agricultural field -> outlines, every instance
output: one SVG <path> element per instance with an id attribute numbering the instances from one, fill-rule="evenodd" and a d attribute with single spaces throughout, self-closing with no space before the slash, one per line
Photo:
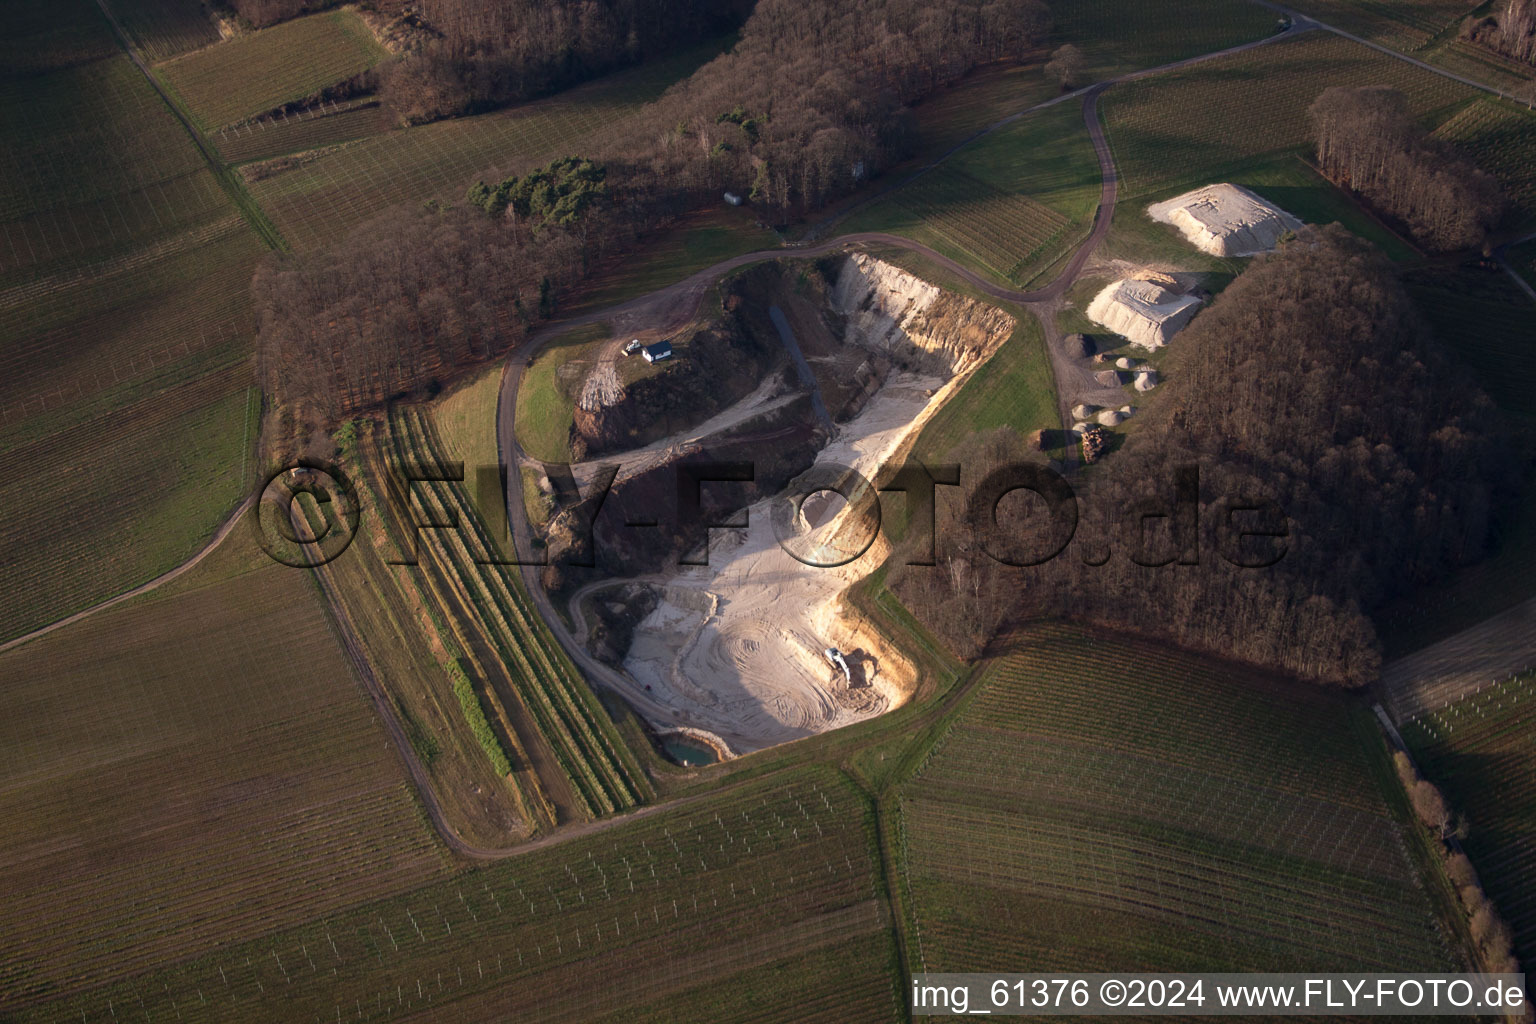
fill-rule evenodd
<path id="1" fill-rule="evenodd" d="M 1456 74 L 1512 93 L 1536 76 L 1536 68 L 1457 37 L 1448 39 L 1422 56 L 1426 61 Z"/>
<path id="2" fill-rule="evenodd" d="M 887 915 L 880 900 L 872 815 L 868 802 L 848 780 L 827 768 L 812 768 L 758 782 L 395 896 L 368 903 L 106 989 L 63 998 L 14 1018 L 27 1024 L 102 1019 L 115 1007 L 141 1009 L 150 1018 L 247 1024 L 429 1014 L 434 1022 L 500 1021 L 514 1005 L 518 1020 L 760 1020 L 794 983 L 798 1021 L 899 1020 L 902 1005 Z"/>
<path id="3" fill-rule="evenodd" d="M 1471 372 L 1475 380 L 1506 412 L 1530 422 L 1536 418 L 1536 400 L 1529 385 L 1536 368 L 1536 314 L 1531 299 L 1501 270 L 1440 267 L 1411 271 L 1404 280 L 1433 333 Z M 1379 628 L 1390 656 L 1405 654 L 1472 626 L 1536 593 L 1536 485 L 1529 485 L 1499 504 L 1500 523 L 1491 555 L 1431 589 L 1410 594 L 1378 615 Z"/>
<path id="4" fill-rule="evenodd" d="M 62 65 L 34 77 L 0 80 L 0 433 L 16 471 L 0 489 L 8 507 L 68 510 L 0 528 L 0 550 L 22 599 L 8 601 L 0 615 L 0 638 L 13 637 L 148 579 L 191 555 L 239 501 L 248 478 L 252 421 L 260 407 L 249 368 L 250 274 L 265 248 L 165 104 L 111 39 L 108 27 L 92 3 L 49 9 L 76 31 L 66 39 L 40 21 L 33 42 L 45 59 Z M 66 61 L 99 45 L 114 45 L 111 54 L 78 65 Z"/>
<path id="5" fill-rule="evenodd" d="M 387 55 L 357 12 L 345 9 L 309 15 L 239 36 L 157 65 L 156 73 L 177 95 L 201 130 L 208 133 L 313 95 L 374 66 Z"/>
<path id="6" fill-rule="evenodd" d="M 944 153 L 1000 120 L 1027 110 L 1058 95 L 1060 85 L 1043 74 L 1044 53 L 1040 58 L 1016 65 L 984 67 L 975 71 L 953 87 L 918 103 L 912 109 L 916 139 L 914 147 L 917 153 L 930 159 Z"/>
<path id="7" fill-rule="evenodd" d="M 325 103 L 299 113 L 257 118 L 238 125 L 223 128 L 209 138 L 227 164 L 236 165 L 318 150 L 388 132 L 395 126 L 393 116 L 381 102 L 372 97 L 359 97 L 351 100 Z"/>
<path id="8" fill-rule="evenodd" d="M 1468 817 L 1471 829 L 1464 845 L 1488 893 L 1514 931 L 1517 956 L 1527 965 L 1536 956 L 1536 801 L 1536 676 L 1527 673 L 1489 686 L 1405 724 L 1401 730 L 1427 778 L 1440 786 L 1451 806 Z"/>
<path id="9" fill-rule="evenodd" d="M 1482 169 L 1498 178 L 1511 204 L 1511 219 L 1517 230 L 1529 231 L 1536 228 L 1536 113 L 1503 100 L 1482 99 L 1469 106 L 1437 129 L 1436 135 L 1452 143 L 1466 154 Z"/>
<path id="10" fill-rule="evenodd" d="M 353 903 L 419 886 L 444 872 L 444 855 L 420 813 L 393 750 L 335 637 L 309 573 L 277 565 L 259 552 L 245 523 L 202 563 L 170 584 L 0 655 L 0 802 L 7 824 L 0 846 L 0 887 L 7 895 L 7 924 L 0 949 L 0 1017 L 36 1000 L 108 982 L 269 928 L 295 925 Z"/>
<path id="11" fill-rule="evenodd" d="M 1421 49 L 1441 35 L 1457 31 L 1463 19 L 1479 6 L 1478 0 L 1296 0 L 1290 7 L 1339 29 L 1402 52 L 1413 52 Z"/>
<path id="12" fill-rule="evenodd" d="M 1068 102 L 1037 111 L 972 142 L 944 164 L 905 183 L 840 223 L 838 231 L 885 231 L 909 237 L 1004 284 L 1025 285 L 1038 277 L 1089 230 L 1100 192 L 1099 167 L 1082 121 L 1080 103 Z"/>
<path id="13" fill-rule="evenodd" d="M 540 800 L 537 780 L 512 741 L 492 736 L 488 748 L 470 715 L 478 712 L 484 724 L 484 711 L 472 704 L 467 710 L 455 689 L 451 665 L 457 662 L 470 685 L 483 674 L 458 645 L 441 611 L 434 606 L 420 569 L 389 563 L 402 561 L 395 511 L 384 507 L 375 482 L 359 463 L 348 466 L 362 498 L 361 528 L 345 553 L 321 569 L 332 608 L 361 647 L 423 769 L 448 825 L 467 843 L 486 849 L 507 848 L 554 820 Z M 502 769 L 510 751 L 514 764 Z"/>
<path id="14" fill-rule="evenodd" d="M 1081 47 L 1088 59 L 1089 77 L 1097 81 L 1130 71 L 1159 66 L 1264 38 L 1277 30 L 1277 15 L 1257 4 L 1216 0 L 1181 2 L 1176 16 L 1166 6 L 1130 0 L 1059 0 L 1050 7 L 1055 22 L 1052 45 L 1069 42 Z"/>
<path id="15" fill-rule="evenodd" d="M 134 46 L 147 61 L 158 62 L 188 51 L 202 48 L 218 42 L 221 37 L 213 20 L 201 0 L 108 0 L 107 7 L 127 33 Z"/>
<path id="16" fill-rule="evenodd" d="M 1506 254 L 1506 258 L 1517 273 L 1529 284 L 1536 288 L 1536 240 L 1532 240 L 1510 247 Z"/>
<path id="17" fill-rule="evenodd" d="M 457 531 L 427 531 L 436 536 L 417 544 L 424 565 L 429 560 L 445 586 L 437 592 L 446 607 L 458 605 L 474 625 L 478 637 L 464 637 L 466 644 L 480 639 L 489 646 L 478 660 L 486 670 L 505 672 L 505 687 L 490 682 L 508 726 L 535 763 L 546 799 L 560 809 L 562 820 L 601 816 L 626 810 L 652 797 L 652 787 L 594 693 L 539 618 L 514 565 L 490 564 L 507 553 L 503 540 L 486 529 L 466 484 L 441 480 L 418 483 L 408 494 L 393 497 L 397 507 L 415 507 L 424 522 L 459 522 L 465 528 Z M 429 420 L 418 408 L 407 408 L 390 413 L 388 457 L 394 465 L 418 465 L 441 471 L 448 457 Z"/>
<path id="18" fill-rule="evenodd" d="M 1188 68 L 1113 86 L 1100 101 L 1108 135 L 1122 179 L 1121 201 L 1143 200 L 1154 194 L 1173 194 L 1180 185 L 1227 180 L 1258 159 L 1310 151 L 1312 137 L 1306 110 L 1319 93 L 1330 86 L 1389 85 L 1404 91 L 1413 110 L 1428 123 L 1440 123 L 1477 94 L 1475 90 L 1333 34 L 1315 32 L 1236 55 L 1212 60 Z"/>
<path id="19" fill-rule="evenodd" d="M 1198 970 L 1446 970 L 1454 966 L 1385 795 L 1392 782 L 1383 742 L 1365 707 L 1341 695 L 1155 647 L 1059 627 L 1027 634 L 1012 652 L 989 665 L 974 697 L 901 793 L 901 856 L 917 970 L 976 971 L 1001 961 L 1037 969 Z"/>
<path id="20" fill-rule="evenodd" d="M 689 214 L 633 251 L 596 268 L 570 303 L 559 306 L 558 315 L 569 316 L 601 310 L 682 280 L 707 267 L 742 254 L 781 247 L 781 237 L 773 230 L 763 225 L 753 210 L 721 206 Z"/>
<path id="21" fill-rule="evenodd" d="M 411 201 L 460 200 L 469 184 L 482 176 L 518 173 L 580 148 L 581 141 L 633 112 L 718 53 L 723 40 L 674 57 L 618 73 L 540 101 L 504 110 L 391 131 L 275 164 L 246 164 L 241 170 L 253 196 L 295 250 L 310 250 L 344 237 L 351 228 L 388 206 Z"/>
<path id="22" fill-rule="evenodd" d="M 19 0 L 6 6 L 6 31 L 0 38 L 0 65 L 11 75 L 20 76 L 87 63 L 117 54 L 121 51 L 110 34 L 103 16 L 90 0 Z"/>

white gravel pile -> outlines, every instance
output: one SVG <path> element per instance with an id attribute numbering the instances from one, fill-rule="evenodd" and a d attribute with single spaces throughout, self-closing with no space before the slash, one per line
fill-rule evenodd
<path id="1" fill-rule="evenodd" d="M 1180 295 L 1155 282 L 1133 278 L 1128 278 L 1111 284 L 1101 290 L 1088 307 L 1087 314 L 1093 321 L 1127 338 L 1131 343 L 1150 350 L 1161 348 L 1194 317 L 1201 300 L 1189 295 Z"/>
<path id="2" fill-rule="evenodd" d="M 1282 236 L 1301 227 L 1302 221 L 1246 189 L 1227 183 L 1206 186 L 1148 207 L 1147 212 L 1155 221 L 1176 226 L 1190 243 L 1205 252 L 1222 257 L 1249 256 L 1273 250 Z"/>

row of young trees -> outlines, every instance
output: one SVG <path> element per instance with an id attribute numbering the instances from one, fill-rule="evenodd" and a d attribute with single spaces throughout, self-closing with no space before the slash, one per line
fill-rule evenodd
<path id="1" fill-rule="evenodd" d="M 1440 789 L 1420 775 L 1415 764 L 1406 752 L 1398 750 L 1393 753 L 1394 767 L 1416 817 L 1434 836 L 1443 858 L 1447 876 L 1455 887 L 1480 964 L 1490 973 L 1516 974 L 1522 972 L 1514 951 L 1514 933 L 1483 888 L 1474 866 L 1459 846 L 1459 841 L 1466 839 L 1471 825 L 1451 808 Z M 1527 1006 L 1524 1013 L 1515 1017 L 1524 1023 L 1533 1020 L 1531 1008 Z"/>
<path id="2" fill-rule="evenodd" d="M 546 94 L 626 65 L 639 62 L 738 28 L 751 12 L 752 0 L 504 0 L 495 4 L 477 0 L 422 0 L 417 13 L 432 30 L 419 48 L 382 69 L 381 96 L 405 121 L 413 123 L 478 111 Z"/>
<path id="3" fill-rule="evenodd" d="M 1367 198 L 1375 207 L 1406 224 L 1417 239 L 1434 250 L 1449 251 L 1481 247 L 1502 216 L 1505 204 L 1498 182 L 1449 144 L 1428 134 L 1414 118 L 1403 93 L 1387 86 L 1354 87 L 1331 87 L 1320 94 L 1309 110 L 1314 129 L 1320 168 L 1330 178 Z"/>
<path id="4" fill-rule="evenodd" d="M 1115 456 L 1084 474 L 1077 534 L 1063 553 L 1031 569 L 1000 565 L 987 543 L 989 508 L 970 514 L 938 567 L 908 566 L 898 552 L 888 581 L 903 602 L 959 652 L 972 655 L 1012 622 L 1061 616 L 1099 622 L 1321 681 L 1357 685 L 1375 678 L 1380 656 L 1369 612 L 1409 585 L 1424 583 L 1483 554 L 1495 508 L 1493 487 L 1503 465 L 1496 411 L 1429 339 L 1390 265 L 1373 248 L 1336 226 L 1306 230 L 1274 256 L 1260 257 L 1179 337 L 1159 403 Z M 1022 457 L 1019 438 L 995 437 L 977 449 L 954 453 L 970 486 L 993 464 Z M 1032 519 L 1001 505 L 1006 535 L 1048 537 L 1037 502 Z M 1199 498 L 1187 507 L 1175 506 L 1181 468 L 1199 467 Z"/>
<path id="5" fill-rule="evenodd" d="M 1469 19 L 1463 27 L 1464 36 L 1482 45 L 1520 61 L 1536 64 L 1536 0 L 1505 0 L 1492 13 L 1484 17 Z"/>

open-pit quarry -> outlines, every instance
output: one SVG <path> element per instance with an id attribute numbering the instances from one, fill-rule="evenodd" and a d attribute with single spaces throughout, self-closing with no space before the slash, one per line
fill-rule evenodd
<path id="1" fill-rule="evenodd" d="M 745 528 L 710 530 L 707 565 L 653 564 L 565 589 L 576 631 L 613 670 L 606 682 L 619 686 L 658 732 L 684 732 L 734 754 L 759 749 L 877 716 L 908 700 L 916 683 L 915 669 L 842 598 L 849 587 L 878 568 L 890 549 L 883 535 L 870 530 L 868 497 L 848 488 L 848 499 L 804 483 L 770 493 L 757 492 L 745 509 Z M 657 460 L 687 450 L 724 451 L 701 434 L 719 422 L 747 452 L 766 451 L 772 440 L 754 442 L 754 423 L 771 437 L 791 395 L 799 395 L 795 418 L 816 438 L 785 479 L 851 467 L 869 481 L 902 459 L 923 426 L 960 386 L 1013 332 L 1014 319 L 995 307 L 945 291 L 895 267 L 859 253 L 816 264 L 783 262 L 761 271 L 737 313 L 778 336 L 789 359 L 765 365 L 762 382 L 739 402 L 696 427 L 629 453 L 611 451 L 603 458 L 622 465 L 611 503 L 618 502 L 617 516 L 634 515 L 623 494 L 627 478 L 637 495 L 643 476 L 667 468 Z M 776 504 L 782 521 L 790 523 L 799 560 L 782 546 L 772 523 Z M 623 621 L 622 630 L 603 630 L 605 652 L 594 648 L 593 621 Z M 827 656 L 828 647 L 843 653 L 849 673 Z M 812 490 L 797 507 L 786 494 Z M 625 464 L 633 453 L 639 470 Z M 697 537 L 686 544 L 697 554 Z"/>

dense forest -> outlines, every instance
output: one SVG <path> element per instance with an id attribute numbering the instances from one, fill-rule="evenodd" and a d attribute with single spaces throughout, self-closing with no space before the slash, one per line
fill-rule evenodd
<path id="1" fill-rule="evenodd" d="M 422 47 L 385 66 L 381 74 L 381 96 L 405 121 L 413 123 L 482 110 L 539 96 L 624 66 L 654 58 L 740 27 L 751 11 L 752 0 L 505 0 L 497 4 L 476 0 L 421 0 L 415 12 L 432 29 Z"/>
<path id="2" fill-rule="evenodd" d="M 976 654 L 993 635 L 1015 621 L 1062 616 L 1097 621 L 1313 679 L 1357 686 L 1374 678 L 1380 657 L 1369 613 L 1391 597 L 1481 556 L 1487 543 L 1503 463 L 1496 410 L 1429 338 L 1389 263 L 1368 245 L 1337 226 L 1306 229 L 1276 254 L 1259 258 L 1178 338 L 1159 403 L 1119 452 L 1078 479 L 1081 521 L 1064 553 L 1030 569 L 1002 565 L 986 550 L 989 507 L 966 512 L 965 527 L 940 535 L 950 545 L 938 567 L 906 566 L 898 550 L 889 578 L 890 586 L 925 623 L 963 655 Z M 967 488 L 990 468 L 1023 457 L 1018 437 L 994 436 L 955 456 L 965 469 Z M 1031 519 L 1004 503 L 998 519 L 1016 535 L 1043 538 L 1041 504 Z M 1199 500 L 1178 511 L 1175 501 L 1181 468 L 1199 467 Z"/>
<path id="3" fill-rule="evenodd" d="M 1378 87 L 1332 87 L 1321 93 L 1309 110 L 1314 129 L 1320 168 L 1334 181 L 1362 195 L 1378 209 L 1404 223 L 1417 240 L 1433 250 L 1451 251 L 1481 247 L 1500 219 L 1505 205 L 1499 184 L 1448 143 L 1429 135 L 1413 117 L 1405 95 L 1394 88 Z"/>
<path id="4" fill-rule="evenodd" d="M 1480 44 L 1521 61 L 1536 64 L 1536 0 L 1504 0 L 1489 16 L 1469 19 L 1464 28 L 1464 35 Z"/>
<path id="5" fill-rule="evenodd" d="M 632 248 L 640 238 L 731 188 L 750 195 L 763 216 L 777 220 L 812 210 L 853 189 L 909 152 L 906 105 L 957 79 L 980 62 L 1037 48 L 1049 32 L 1049 11 L 1037 0 L 946 0 L 926 4 L 855 0 L 842 4 L 760 0 L 733 48 L 605 136 L 592 152 L 560 159 L 545 167 L 467 185 L 466 206 L 385 211 L 325 252 L 303 256 L 273 254 L 261 265 L 253 285 L 258 313 L 258 350 L 267 388 L 280 404 L 303 405 L 330 420 L 429 385 L 461 366 L 503 354 L 598 265 Z"/>

